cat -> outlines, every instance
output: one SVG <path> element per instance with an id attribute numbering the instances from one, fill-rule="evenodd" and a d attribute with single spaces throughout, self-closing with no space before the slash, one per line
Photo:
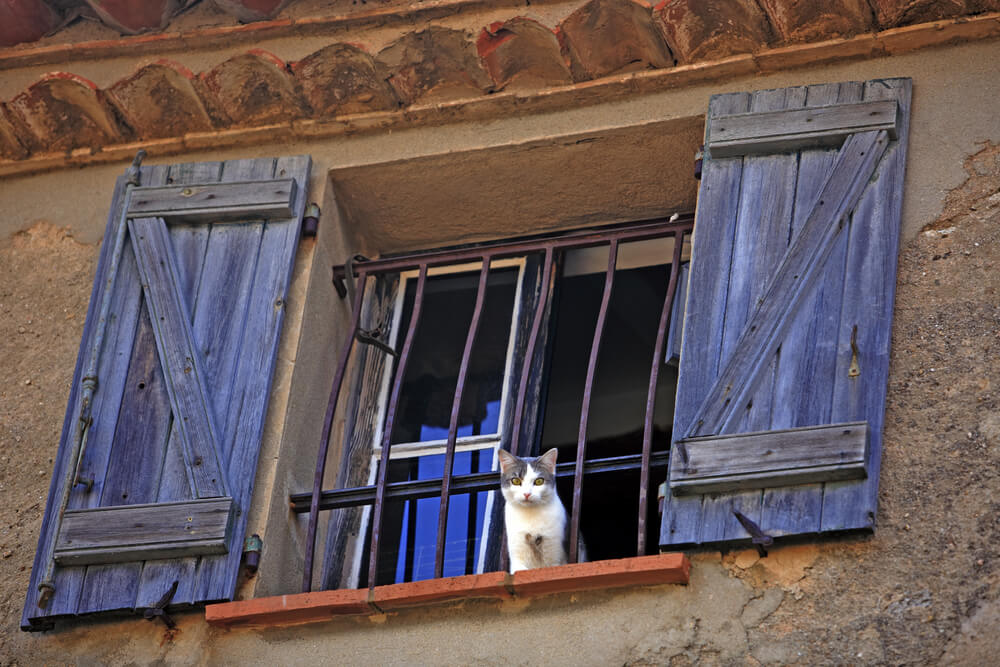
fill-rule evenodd
<path id="1" fill-rule="evenodd" d="M 519 458 L 502 449 L 498 451 L 501 474 L 501 490 L 506 502 L 504 510 L 510 573 L 522 570 L 567 564 L 568 523 L 566 511 L 556 491 L 555 472 L 558 450 L 553 448 L 536 458 Z M 578 542 L 578 560 L 582 562 L 586 560 L 582 538 Z"/>

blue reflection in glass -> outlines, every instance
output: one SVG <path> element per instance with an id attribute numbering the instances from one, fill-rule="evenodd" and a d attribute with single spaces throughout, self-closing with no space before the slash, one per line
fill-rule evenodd
<path id="1" fill-rule="evenodd" d="M 500 399 L 486 403 L 486 415 L 482 422 L 475 424 L 459 425 L 457 432 L 458 437 L 470 436 L 484 433 L 489 434 L 497 433 L 499 429 Z M 448 439 L 448 428 L 425 425 L 421 425 L 419 441 L 423 442 Z M 442 460 L 442 472 L 443 470 L 443 458 Z"/>
<path id="2" fill-rule="evenodd" d="M 440 506 L 440 497 L 431 497 L 405 502 L 395 577 L 395 582 L 414 581 L 433 578 L 438 515 Z M 488 491 L 451 496 L 448 512 L 443 576 L 458 576 L 475 571 L 483 528 Z M 493 459 L 493 449 L 459 452 L 455 454 L 453 475 L 491 471 Z M 417 479 L 434 479 L 443 477 L 445 458 L 443 454 L 419 457 L 417 464 Z M 402 464 L 409 466 L 410 460 L 393 461 L 393 465 Z M 408 568 L 413 570 L 408 577 Z"/>

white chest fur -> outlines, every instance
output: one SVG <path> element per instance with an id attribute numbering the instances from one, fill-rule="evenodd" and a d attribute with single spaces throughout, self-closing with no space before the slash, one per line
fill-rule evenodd
<path id="1" fill-rule="evenodd" d="M 564 543 L 566 524 L 566 512 L 560 501 L 556 497 L 552 502 L 531 506 L 521 506 L 508 502 L 505 507 L 505 525 L 509 543 L 510 571 L 560 565 L 565 564 L 567 559 Z"/>

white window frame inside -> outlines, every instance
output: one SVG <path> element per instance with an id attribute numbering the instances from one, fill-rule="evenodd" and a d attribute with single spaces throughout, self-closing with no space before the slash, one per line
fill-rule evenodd
<path id="1" fill-rule="evenodd" d="M 507 346 L 500 400 L 501 411 L 498 420 L 498 427 L 496 433 L 456 437 L 455 453 L 476 450 L 482 451 L 489 450 L 491 454 L 491 470 L 498 469 L 497 452 L 503 440 L 511 406 L 510 393 L 516 338 L 522 314 L 521 304 L 526 257 L 491 260 L 490 270 L 516 267 L 518 272 L 515 282 L 510 331 Z M 395 364 L 386 364 L 379 393 L 377 408 L 380 416 L 373 436 L 368 485 L 376 484 L 378 465 L 382 457 L 382 442 L 384 435 L 385 419 Z M 446 453 L 447 438 L 422 442 L 394 443 L 390 449 L 390 460 L 406 459 Z M 401 272 L 393 310 L 388 343 L 393 349 L 397 349 L 408 281 L 417 279 L 418 270 Z M 488 491 L 484 519 L 474 573 L 478 574 L 484 571 L 488 538 L 491 528 L 491 519 L 497 491 Z M 427 277 L 461 273 L 480 273 L 483 262 L 466 263 L 427 268 Z M 350 585 L 356 588 L 359 584 L 361 563 L 367 546 L 365 540 L 357 540 L 351 564 Z M 366 534 L 371 520 L 372 505 L 366 505 L 362 511 L 361 534 Z"/>

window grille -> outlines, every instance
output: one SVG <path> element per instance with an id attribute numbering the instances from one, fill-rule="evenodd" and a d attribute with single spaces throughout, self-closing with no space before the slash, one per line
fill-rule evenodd
<path id="1" fill-rule="evenodd" d="M 557 478 L 573 477 L 572 505 L 569 512 L 570 534 L 570 562 L 576 562 L 583 481 L 590 474 L 639 469 L 637 554 L 645 554 L 648 531 L 646 515 L 651 467 L 666 468 L 668 452 L 652 453 L 653 421 L 656 389 L 681 272 L 682 251 L 692 231 L 693 217 L 689 215 L 607 229 L 573 232 L 537 238 L 371 260 L 358 259 L 347 266 L 334 267 L 334 280 L 348 283 L 342 294 L 359 295 L 353 300 L 350 333 L 341 350 L 324 421 L 312 492 L 291 495 L 292 512 L 309 514 L 302 591 L 311 591 L 319 513 L 325 510 L 372 505 L 368 585 L 375 587 L 385 502 L 440 496 L 435 558 L 435 577 L 443 576 L 444 538 L 450 495 L 499 489 L 498 472 L 453 475 L 458 421 L 472 350 L 481 318 L 491 263 L 498 260 L 535 254 L 542 255 L 541 292 L 534 306 L 524 359 L 514 361 L 522 367 L 515 400 L 511 452 L 526 457 L 530 444 L 523 442 L 521 428 L 526 408 L 527 381 L 537 350 L 543 314 L 552 299 L 554 260 L 558 253 L 584 248 L 607 247 L 607 261 L 602 299 L 592 339 L 583 396 L 575 462 L 558 464 Z M 393 352 L 396 369 L 385 413 L 381 441 L 381 461 L 390 461 L 391 439 L 405 373 L 419 319 L 429 268 L 473 262 L 481 263 L 476 300 L 468 330 L 451 410 L 442 478 L 387 483 L 388 465 L 379 465 L 375 485 L 323 491 L 322 483 L 329 450 L 331 430 L 348 363 L 359 337 L 365 335 L 359 326 L 366 280 L 379 275 L 417 271 L 416 288 L 411 314 L 401 347 Z M 621 243 L 672 237 L 673 245 L 668 282 L 657 331 L 646 401 L 641 454 L 586 460 L 588 414 L 593 384 Z M 501 567 L 506 567 L 506 550 L 501 548 Z M 357 287 L 351 284 L 355 275 Z"/>

